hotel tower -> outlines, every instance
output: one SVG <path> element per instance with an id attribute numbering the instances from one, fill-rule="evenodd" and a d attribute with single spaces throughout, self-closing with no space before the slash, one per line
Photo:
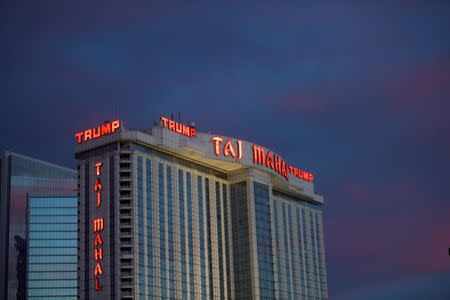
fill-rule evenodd
<path id="1" fill-rule="evenodd" d="M 282 157 L 263 146 L 236 138 L 200 132 L 194 127 L 161 116 L 160 124 L 146 130 L 126 129 L 120 120 L 116 120 L 79 132 L 75 136 L 78 165 L 79 217 L 78 282 L 80 299 L 328 299 L 322 216 L 323 197 L 315 193 L 313 174 L 286 162 Z"/>

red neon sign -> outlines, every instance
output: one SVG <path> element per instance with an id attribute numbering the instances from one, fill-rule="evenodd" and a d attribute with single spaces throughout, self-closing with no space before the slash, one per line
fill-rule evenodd
<path id="1" fill-rule="evenodd" d="M 254 144 L 252 148 L 253 148 L 253 163 L 258 165 L 262 165 L 266 167 L 274 170 L 283 176 L 289 182 L 288 174 L 287 176 L 288 171 L 292 175 L 298 178 L 311 182 L 313 181 L 313 176 L 311 173 L 307 172 L 288 164 L 276 154 L 272 153 L 268 150 L 266 154 L 265 148 Z"/>
<path id="2" fill-rule="evenodd" d="M 162 122 L 162 126 L 169 129 L 170 130 L 186 136 L 192 138 L 196 136 L 197 132 L 195 128 L 189 126 L 172 120 L 161 116 L 160 118 Z"/>
<path id="3" fill-rule="evenodd" d="M 94 245 L 94 260 L 96 263 L 94 270 L 95 282 L 95 290 L 98 292 L 102 290 L 102 287 L 100 283 L 100 278 L 103 274 L 103 269 L 101 263 L 103 259 L 103 242 L 101 234 L 105 227 L 105 221 L 103 217 L 95 217 L 93 220 L 93 233 L 95 234 Z M 100 181 L 101 169 L 103 165 L 100 161 L 95 164 L 95 171 L 97 177 L 94 186 L 94 191 L 96 192 L 97 200 L 97 208 L 101 207 L 102 201 L 102 194 L 103 186 Z"/>
<path id="4" fill-rule="evenodd" d="M 92 128 L 76 133 L 75 136 L 77 143 L 80 143 L 99 138 L 103 136 L 111 134 L 118 130 L 121 126 L 121 121 L 119 120 L 114 120 L 116 121 L 107 122 L 94 128 Z"/>
<path id="5" fill-rule="evenodd" d="M 237 158 L 237 160 L 241 160 L 243 152 L 242 151 L 242 141 L 237 139 L 236 144 L 236 149 L 231 141 L 232 140 L 228 140 L 223 147 L 223 152 L 224 156 L 228 157 L 229 155 L 233 157 L 233 158 Z M 216 156 L 220 156 L 220 145 L 224 140 L 223 138 L 219 137 L 214 137 L 211 139 L 213 143 L 214 141 L 214 149 Z M 236 150 L 237 148 L 237 152 L 236 154 Z"/>
<path id="6" fill-rule="evenodd" d="M 300 179 L 312 182 L 313 180 L 313 175 L 309 172 L 300 169 L 286 163 L 281 157 L 258 145 L 254 144 L 252 148 L 253 150 L 253 164 L 266 167 L 275 171 L 284 177 L 288 182 L 289 180 L 288 173 Z M 210 140 L 213 142 L 214 152 L 216 156 L 222 155 L 226 157 L 230 156 L 237 159 L 238 161 L 242 159 L 243 155 L 243 144 L 241 140 L 237 140 L 235 144 L 229 139 L 221 146 L 225 140 L 221 137 L 215 136 Z"/>

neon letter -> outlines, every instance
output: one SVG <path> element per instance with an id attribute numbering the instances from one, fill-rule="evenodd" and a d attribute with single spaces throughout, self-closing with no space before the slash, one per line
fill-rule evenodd
<path id="1" fill-rule="evenodd" d="M 97 233 L 94 241 L 94 247 L 101 246 L 103 243 L 100 233 Z"/>
<path id="2" fill-rule="evenodd" d="M 219 156 L 220 154 L 220 143 L 224 142 L 223 141 L 223 138 L 219 137 L 213 137 L 212 140 L 214 143 L 214 147 L 216 156 Z"/>
<path id="3" fill-rule="evenodd" d="M 268 151 L 266 159 L 266 166 L 269 168 L 274 169 L 274 163 L 272 159 L 272 155 L 271 155 L 270 151 Z"/>
<path id="4" fill-rule="evenodd" d="M 166 128 L 167 126 L 168 119 L 164 117 L 160 116 L 162 117 L 160 118 L 163 123 L 163 127 Z"/>
<path id="5" fill-rule="evenodd" d="M 92 139 L 92 129 L 89 129 L 84 132 L 84 138 L 85 136 L 84 140 L 87 141 Z"/>
<path id="6" fill-rule="evenodd" d="M 258 146 L 254 144 L 252 148 L 253 148 L 253 162 L 256 164 L 265 164 L 266 162 L 265 151 L 263 147 Z"/>
<path id="7" fill-rule="evenodd" d="M 79 132 L 75 134 L 75 136 L 77 140 L 78 143 L 81 143 L 82 141 L 83 132 Z"/>
<path id="8" fill-rule="evenodd" d="M 102 184 L 101 183 L 99 178 L 98 177 L 95 183 L 94 188 L 95 191 L 102 190 L 103 188 Z"/>
<path id="9" fill-rule="evenodd" d="M 279 173 L 281 173 L 281 164 L 280 157 L 278 155 L 274 155 L 275 165 L 275 170 Z"/>
<path id="10" fill-rule="evenodd" d="M 114 132 L 117 131 L 115 130 L 120 128 L 120 120 L 114 120 L 116 121 L 112 121 L 112 126 L 111 124 L 112 130 L 110 131 Z"/>
<path id="11" fill-rule="evenodd" d="M 175 122 L 173 120 L 169 120 L 169 129 L 175 131 Z"/>
<path id="12" fill-rule="evenodd" d="M 231 140 L 228 140 L 224 147 L 224 155 L 227 156 L 231 153 L 232 158 L 233 157 L 236 157 L 236 153 L 232 143 Z"/>
<path id="13" fill-rule="evenodd" d="M 242 141 L 240 140 L 237 141 L 238 151 L 238 160 L 241 160 L 242 158 L 243 151 L 242 150 Z"/>
<path id="14" fill-rule="evenodd" d="M 287 174 L 287 170 L 285 161 L 283 159 L 281 169 L 282 176 L 283 175 L 287 181 L 289 181 L 288 175 Z"/>
<path id="15" fill-rule="evenodd" d="M 95 139 L 100 137 L 101 135 L 101 128 L 99 125 L 97 128 L 93 128 L 93 138 Z"/>
<path id="16" fill-rule="evenodd" d="M 102 124 L 101 129 L 101 135 L 106 135 L 110 133 L 111 133 L 111 123 L 107 122 L 109 123 Z"/>
<path id="17" fill-rule="evenodd" d="M 101 204 L 101 193 L 99 190 L 97 193 L 97 208 L 99 208 Z"/>
<path id="18" fill-rule="evenodd" d="M 182 124 L 181 124 L 177 122 L 176 122 L 175 126 L 176 124 L 176 132 L 182 134 Z"/>
<path id="19" fill-rule="evenodd" d="M 288 166 L 290 174 L 293 174 L 293 171 L 294 167 L 290 165 Z"/>
<path id="20" fill-rule="evenodd" d="M 99 262 L 97 262 L 94 272 L 95 277 L 96 276 L 99 275 L 103 275 L 103 271 L 101 266 Z"/>
<path id="21" fill-rule="evenodd" d="M 96 171 L 96 175 L 99 176 L 100 176 L 100 170 L 102 166 L 102 162 L 97 162 L 95 165 Z"/>
<path id="22" fill-rule="evenodd" d="M 103 260 L 103 249 L 101 248 L 95 248 L 94 251 L 94 259 L 97 261 Z"/>
<path id="23" fill-rule="evenodd" d="M 96 282 L 95 287 L 96 291 L 101 291 L 102 290 L 102 286 L 100 286 L 99 280 L 96 276 L 95 280 L 96 278 Z"/>
<path id="24" fill-rule="evenodd" d="M 104 219 L 102 218 L 98 218 L 93 220 L 94 233 L 97 232 L 99 232 L 103 230 L 104 228 Z"/>
<path id="25" fill-rule="evenodd" d="M 188 136 L 189 138 L 190 134 L 190 128 L 188 126 L 184 125 L 182 125 L 182 134 Z"/>

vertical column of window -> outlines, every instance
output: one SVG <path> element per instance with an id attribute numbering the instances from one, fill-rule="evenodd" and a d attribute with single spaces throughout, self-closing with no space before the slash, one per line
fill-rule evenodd
<path id="1" fill-rule="evenodd" d="M 274 216 L 275 240 L 276 245 L 277 253 L 276 253 L 278 270 L 277 271 L 278 291 L 278 299 L 282 299 L 282 279 L 281 258 L 281 248 L 279 236 L 278 215 L 278 204 L 275 200 L 273 204 Z"/>
<path id="2" fill-rule="evenodd" d="M 115 244 L 116 246 L 115 237 L 115 178 L 115 157 L 111 155 L 109 162 L 109 194 L 110 216 L 109 222 L 110 224 L 110 239 L 111 243 L 110 250 L 110 265 L 111 269 L 110 280 L 110 291 L 111 299 L 116 299 L 116 289 L 115 268 L 116 264 L 115 253 Z"/>
<path id="3" fill-rule="evenodd" d="M 180 225 L 180 246 L 181 274 L 182 292 L 181 294 L 183 299 L 186 299 L 187 297 L 186 267 L 186 247 L 185 224 L 185 214 L 184 203 L 185 205 L 184 198 L 184 174 L 182 170 L 178 170 L 178 177 L 179 199 L 179 203 Z"/>
<path id="4" fill-rule="evenodd" d="M 314 238 L 314 220 L 312 212 L 310 210 L 309 215 L 309 236 L 311 244 L 311 245 L 312 267 L 311 265 L 313 279 L 311 283 L 312 287 L 314 290 L 314 296 L 317 300 L 318 291 L 317 276 L 316 264 L 317 262 L 316 251 L 316 242 Z"/>
<path id="5" fill-rule="evenodd" d="M 318 245 L 319 264 L 320 272 L 320 285 L 322 298 L 327 298 L 327 290 L 326 283 L 327 285 L 326 274 L 324 248 L 323 230 L 322 219 L 321 213 L 317 213 L 316 216 L 316 224 L 318 240 L 317 246 Z"/>
<path id="6" fill-rule="evenodd" d="M 175 289 L 174 285 L 175 281 L 175 274 L 174 251 L 174 231 L 173 220 L 172 197 L 172 171 L 171 166 L 167 166 L 167 173 L 166 177 L 167 181 L 167 214 L 168 218 L 167 222 L 168 226 L 169 256 L 169 273 L 170 291 L 170 295 L 175 295 Z"/>
<path id="7" fill-rule="evenodd" d="M 300 275 L 302 270 L 300 267 L 301 252 L 299 251 L 300 249 L 299 238 L 298 240 L 299 235 L 298 233 L 300 225 L 298 224 L 297 213 L 297 206 L 291 205 L 292 214 L 292 224 L 291 247 L 291 256 L 293 267 L 293 286 L 295 291 L 294 298 L 300 298 L 302 289 L 301 286 L 301 280 Z"/>
<path id="8" fill-rule="evenodd" d="M 222 238 L 223 240 L 222 234 L 222 230 L 221 223 L 222 225 L 220 198 L 221 200 L 220 193 L 220 186 L 219 182 L 215 182 L 216 200 L 216 205 L 217 227 L 218 252 L 219 262 L 219 273 L 220 295 L 220 299 L 224 299 L 224 292 L 223 263 L 223 259 Z"/>
<path id="9" fill-rule="evenodd" d="M 323 263 L 323 259 L 322 255 L 323 251 L 321 241 L 321 233 L 319 219 L 318 212 L 317 214 L 316 212 L 314 217 L 316 226 L 315 227 L 316 236 L 317 256 L 317 264 L 318 276 L 320 297 L 325 294 L 323 288 L 325 281 L 324 271 L 322 267 Z"/>
<path id="10" fill-rule="evenodd" d="M 317 252 L 316 245 L 315 232 L 315 228 L 313 212 L 311 210 L 309 214 L 310 232 L 310 236 L 311 240 L 312 250 L 313 266 L 312 264 L 313 274 L 314 294 L 316 299 L 318 299 L 319 293 L 319 287 L 317 277 L 318 279 L 317 264 Z"/>
<path id="11" fill-rule="evenodd" d="M 260 297 L 262 299 L 271 299 L 275 298 L 274 291 L 273 263 L 272 262 L 273 258 L 272 249 L 272 238 L 270 216 L 269 191 L 268 186 L 254 181 L 254 193 L 255 209 L 256 229 L 257 247 L 259 279 Z"/>
<path id="12" fill-rule="evenodd" d="M 250 245 L 249 235 L 250 236 L 248 220 L 248 210 L 247 187 L 246 182 L 239 182 L 241 183 L 232 184 L 231 187 L 230 193 L 232 209 L 232 220 L 233 228 L 232 232 L 233 238 L 233 252 L 234 258 L 233 262 L 234 266 L 235 286 L 235 299 L 252 299 L 253 297 L 251 286 L 252 286 L 251 279 Z"/>
<path id="13" fill-rule="evenodd" d="M 209 278 L 209 285 L 210 299 L 214 299 L 213 280 L 212 259 L 211 240 L 212 242 L 211 235 L 211 230 L 210 209 L 210 198 L 209 183 L 209 179 L 205 177 L 205 192 L 206 208 L 207 224 L 208 252 L 208 256 Z"/>
<path id="14" fill-rule="evenodd" d="M 158 184 L 159 192 L 158 190 L 159 206 L 159 231 L 160 253 L 160 276 L 161 298 L 166 298 L 167 293 L 166 280 L 167 280 L 166 275 L 166 254 L 165 222 L 164 184 L 164 167 L 162 163 L 159 163 L 158 168 Z"/>
<path id="15" fill-rule="evenodd" d="M 308 248 L 307 229 L 305 209 L 303 208 L 301 209 L 302 213 L 302 219 L 303 237 L 302 242 L 303 240 L 303 245 L 305 260 L 305 270 L 306 274 L 305 275 L 306 289 L 305 291 L 308 297 L 312 294 L 312 284 L 310 278 L 311 278 L 310 273 L 311 268 L 310 261 L 310 249 Z"/>
<path id="16" fill-rule="evenodd" d="M 148 272 L 147 270 L 148 275 L 147 279 L 148 293 L 149 298 L 152 299 L 155 297 L 154 290 L 154 280 L 153 257 L 153 252 L 152 225 L 153 220 L 152 215 L 153 211 L 152 194 L 152 164 L 151 160 L 147 159 L 146 162 L 146 189 L 147 223 L 147 250 Z"/>
<path id="17" fill-rule="evenodd" d="M 288 299 L 292 299 L 291 288 L 291 279 L 290 281 L 291 275 L 291 271 L 289 261 L 289 248 L 290 250 L 288 235 L 289 235 L 288 231 L 287 222 L 287 206 L 284 202 L 282 206 L 283 221 L 284 241 L 285 257 L 286 275 L 285 273 L 286 279 L 287 291 Z"/>
<path id="18" fill-rule="evenodd" d="M 300 264 L 300 271 L 299 271 L 301 287 L 301 291 L 302 299 L 306 299 L 307 295 L 306 279 L 305 272 L 305 253 L 306 249 L 304 247 L 303 241 L 303 237 L 302 235 L 304 230 L 304 226 L 302 224 L 301 209 L 297 207 L 297 213 L 298 235 L 299 246 Z"/>
<path id="19" fill-rule="evenodd" d="M 85 217 L 84 236 L 84 251 L 85 249 L 84 257 L 88 258 L 91 256 L 89 251 L 91 248 L 89 244 L 89 240 L 90 232 L 89 228 L 90 224 L 89 203 L 90 205 L 90 176 L 89 163 L 86 163 L 84 172 L 85 176 L 84 191 L 84 206 L 85 214 L 84 212 Z M 89 268 L 89 259 L 85 262 L 85 268 L 84 281 L 85 279 L 84 288 L 85 286 L 84 294 L 84 298 L 89 300 L 89 277 L 90 273 Z"/>
<path id="20" fill-rule="evenodd" d="M 186 196 L 188 212 L 188 230 L 189 252 L 189 268 L 190 290 L 190 299 L 195 299 L 195 290 L 194 285 L 195 281 L 194 272 L 194 262 L 193 255 L 194 257 L 193 246 L 193 222 L 192 218 L 193 214 L 192 209 L 192 197 L 191 188 L 192 190 L 191 181 L 191 173 L 186 172 Z"/>
<path id="21" fill-rule="evenodd" d="M 294 207 L 292 206 L 288 206 L 288 215 L 289 227 L 290 247 L 290 252 L 291 272 L 291 285 L 293 289 L 293 297 L 294 299 L 297 295 L 296 274 L 295 264 L 294 253 L 294 241 L 293 226 L 292 209 L 294 209 Z"/>
<path id="22" fill-rule="evenodd" d="M 137 180 L 137 200 L 138 208 L 137 212 L 138 216 L 138 260 L 139 265 L 138 266 L 139 298 L 143 299 L 145 295 L 144 274 L 145 274 L 144 255 L 144 227 L 143 223 L 144 219 L 143 212 L 143 159 L 142 157 L 137 157 L 137 172 L 136 176 Z"/>
<path id="23" fill-rule="evenodd" d="M 229 219 L 228 221 L 229 216 L 228 212 L 229 206 L 228 202 L 229 203 L 227 195 L 227 185 L 223 183 L 222 189 L 223 187 L 223 208 L 224 212 L 225 240 L 225 245 L 226 267 L 226 274 L 227 278 L 226 282 L 227 286 L 227 299 L 232 299 L 231 294 L 231 280 L 230 259 L 230 255 L 229 234 Z"/>
<path id="24" fill-rule="evenodd" d="M 205 254 L 204 231 L 203 208 L 203 190 L 202 177 L 197 175 L 197 180 L 198 202 L 199 233 L 200 249 L 200 256 L 201 290 L 201 299 L 206 300 L 206 277 Z"/>

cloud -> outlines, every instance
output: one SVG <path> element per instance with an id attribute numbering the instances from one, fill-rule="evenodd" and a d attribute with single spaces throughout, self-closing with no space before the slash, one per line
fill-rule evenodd
<path id="1" fill-rule="evenodd" d="M 409 115 L 417 122 L 437 125 L 445 125 L 440 122 L 447 121 L 446 125 L 449 125 L 447 116 L 444 120 L 442 113 L 450 111 L 450 103 L 448 100 L 450 96 L 450 58 L 446 57 L 440 57 L 417 65 L 410 70 L 405 71 L 400 77 L 390 82 L 387 88 L 388 106 L 396 112 Z"/>
<path id="2" fill-rule="evenodd" d="M 450 271 L 450 261 L 448 257 L 448 237 L 450 233 L 450 220 L 447 213 L 450 209 L 449 201 L 425 198 L 429 193 L 424 192 L 423 187 L 419 182 L 386 182 L 382 188 L 377 184 L 354 182 L 344 184 L 340 192 L 336 192 L 328 201 L 339 202 L 339 204 L 326 204 L 342 207 L 335 211 L 334 215 L 324 219 L 325 227 L 326 246 L 329 272 L 334 281 L 330 282 L 330 288 L 336 296 L 358 287 L 368 289 L 400 280 L 404 280 L 423 274 L 433 274 Z M 343 275 L 337 278 L 337 274 Z"/>
<path id="3" fill-rule="evenodd" d="M 355 300 L 363 299 L 368 300 L 376 300 L 380 299 L 391 300 L 421 300 L 425 299 L 442 300 L 446 300 L 450 298 L 450 272 L 442 272 L 437 274 L 417 276 L 403 280 L 400 280 L 386 284 L 378 285 L 374 287 L 359 290 L 336 298 L 336 299 Z"/>
<path id="4" fill-rule="evenodd" d="M 281 99 L 275 103 L 275 105 L 281 113 L 296 114 L 300 113 L 303 114 L 319 114 L 323 112 L 329 108 L 329 103 L 320 97 L 316 94 L 308 92 L 303 92 L 301 91 L 297 93 L 289 95 Z"/>

